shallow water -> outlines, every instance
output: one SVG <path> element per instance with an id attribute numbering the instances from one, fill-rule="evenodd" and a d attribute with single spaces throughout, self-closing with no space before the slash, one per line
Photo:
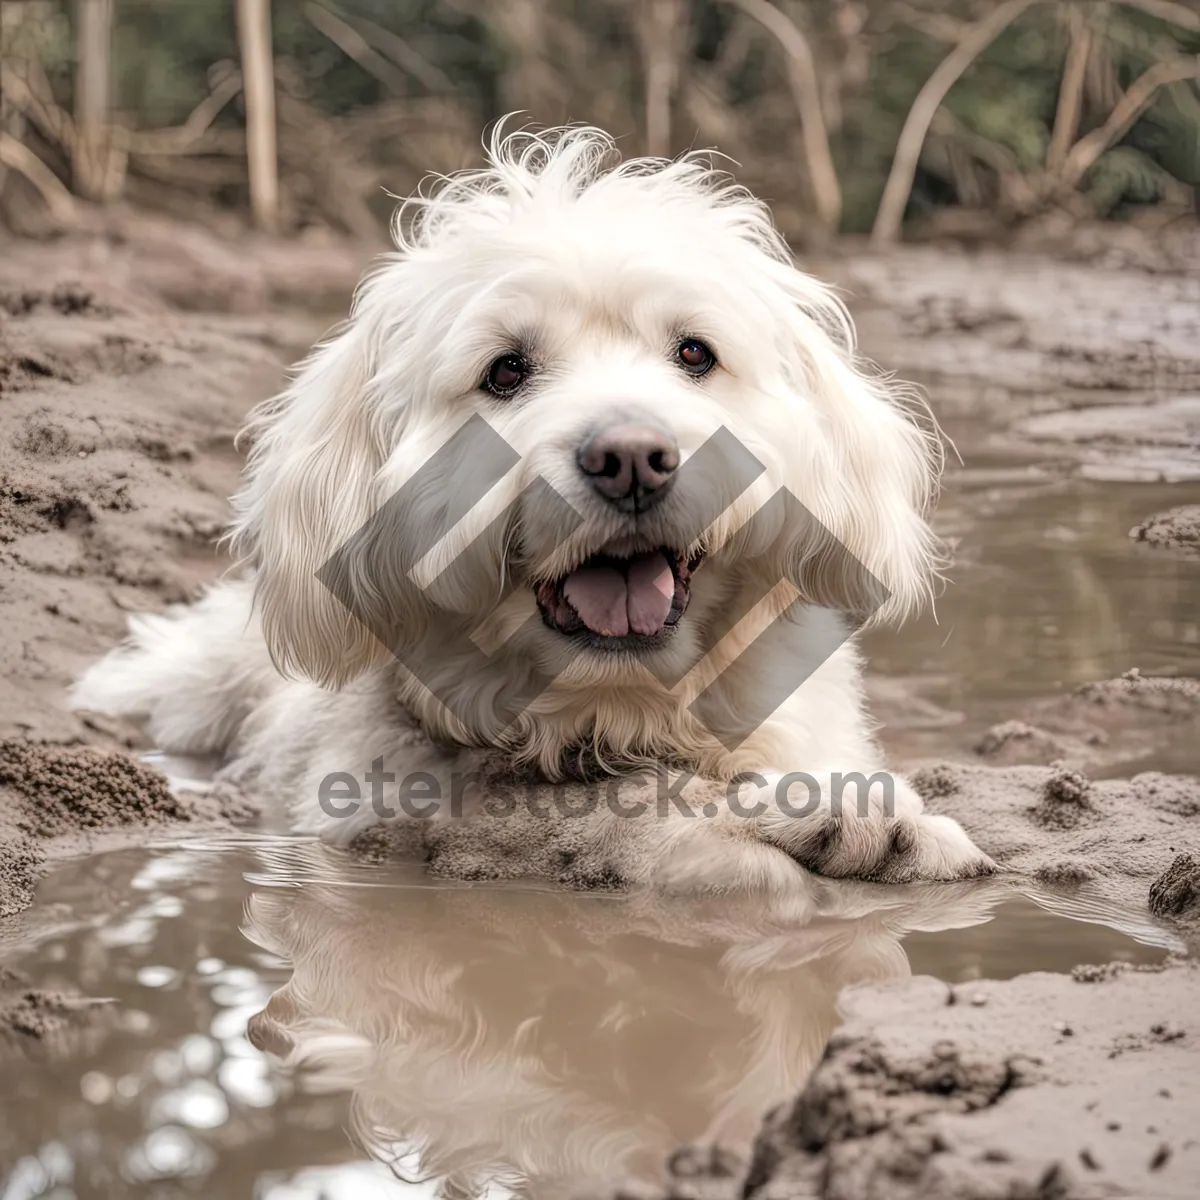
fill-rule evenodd
<path id="1" fill-rule="evenodd" d="M 417 869 L 381 873 L 301 840 L 245 838 L 113 852 L 63 866 L 44 880 L 20 950 L 6 957 L 36 985 L 112 999 L 90 1030 L 47 1041 L 31 1055 L 1 1044 L 0 1161 L 3 1200 L 104 1196 L 349 1197 L 433 1195 L 434 1184 L 401 1183 L 363 1149 L 363 1137 L 412 1179 L 428 1172 L 457 1189 L 559 1196 L 592 1179 L 655 1174 L 670 1149 L 696 1138 L 745 1147 L 766 1110 L 802 1085 L 835 1022 L 835 995 L 846 984 L 929 972 L 955 984 L 969 1003 L 971 979 L 1108 961 L 1157 962 L 1174 944 L 1170 933 L 1079 897 L 1021 896 L 1010 883 L 902 888 L 830 883 L 814 912 L 770 911 L 761 906 L 578 895 L 531 887 L 431 886 Z M 295 1070 L 280 1064 L 295 1049 Z"/>
<path id="2" fill-rule="evenodd" d="M 1144 675 L 1200 676 L 1200 560 L 1150 547 L 1128 538 L 1129 530 L 1154 513 L 1186 503 L 1200 503 L 1200 484 L 1119 484 L 1063 477 L 1030 455 L 999 454 L 982 447 L 966 453 L 970 466 L 951 468 L 936 520 L 937 531 L 952 544 L 955 561 L 935 610 L 898 630 L 871 634 L 864 642 L 872 674 L 904 682 L 906 708 L 898 728 L 883 734 L 893 754 L 906 758 L 946 754 L 960 757 L 989 725 L 1016 717 L 1026 704 L 1137 668 Z M 1150 758 L 1129 766 L 1188 772 L 1200 771 L 1200 749 L 1192 729 L 1180 729 L 1176 738 L 1168 735 Z"/>

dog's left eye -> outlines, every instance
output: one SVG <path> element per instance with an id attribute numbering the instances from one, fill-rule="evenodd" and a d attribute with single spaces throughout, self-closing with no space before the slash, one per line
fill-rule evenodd
<path id="1" fill-rule="evenodd" d="M 696 377 L 706 375 L 716 364 L 716 356 L 707 344 L 697 339 L 689 338 L 681 341 L 676 349 L 676 359 L 686 372 Z"/>
<path id="2" fill-rule="evenodd" d="M 495 359 L 490 366 L 482 385 L 482 389 L 499 398 L 509 398 L 520 388 L 530 373 L 529 363 L 519 354 L 510 352 Z"/>

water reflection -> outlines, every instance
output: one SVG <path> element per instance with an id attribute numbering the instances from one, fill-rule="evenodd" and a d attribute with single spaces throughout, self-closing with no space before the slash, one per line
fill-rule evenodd
<path id="1" fill-rule="evenodd" d="M 755 900 L 674 901 L 653 897 L 607 898 L 489 887 L 260 890 L 248 902 L 245 932 L 254 943 L 292 963 L 292 976 L 249 1025 L 252 1043 L 284 1061 L 308 1089 L 350 1091 L 355 1138 L 406 1178 L 437 1178 L 448 1195 L 477 1195 L 489 1184 L 555 1197 L 597 1180 L 655 1176 L 670 1150 L 697 1139 L 745 1148 L 768 1109 L 801 1087 L 837 1021 L 837 993 L 848 984 L 901 978 L 910 972 L 901 940 L 908 932 L 967 928 L 987 920 L 1008 889 L 1002 884 L 893 889 L 841 883 L 822 888 L 806 911 Z M 291 856 L 278 867 L 282 879 L 297 868 Z"/>

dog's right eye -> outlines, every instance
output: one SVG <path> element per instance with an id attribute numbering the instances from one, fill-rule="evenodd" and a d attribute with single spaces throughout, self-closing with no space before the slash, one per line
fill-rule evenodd
<path id="1" fill-rule="evenodd" d="M 520 388 L 530 373 L 529 363 L 518 353 L 509 353 L 501 356 L 492 362 L 482 385 L 483 390 L 499 398 L 509 398 Z"/>

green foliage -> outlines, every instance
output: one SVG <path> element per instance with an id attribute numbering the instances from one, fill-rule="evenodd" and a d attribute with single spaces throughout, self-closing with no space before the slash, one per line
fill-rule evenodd
<path id="1" fill-rule="evenodd" d="M 1119 146 L 1104 154 L 1088 174 L 1086 193 L 1097 212 L 1103 215 L 1110 213 L 1119 203 L 1146 204 L 1154 203 L 1162 198 L 1169 175 L 1161 166 L 1133 146 Z"/>

